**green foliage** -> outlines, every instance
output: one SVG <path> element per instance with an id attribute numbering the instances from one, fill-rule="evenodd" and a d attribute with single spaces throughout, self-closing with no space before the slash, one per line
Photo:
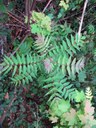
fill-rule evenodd
<path id="1" fill-rule="evenodd" d="M 54 25 L 52 28 L 52 35 L 54 38 L 55 39 L 57 40 L 55 41 L 61 41 L 65 39 L 65 37 L 69 36 L 68 35 L 72 33 L 72 30 L 68 23 L 65 22 L 64 24 L 58 24 L 54 23 L 53 25 Z M 59 38 L 58 36 L 59 34 Z M 57 37 L 57 38 L 56 39 L 56 37 Z"/>
<path id="2" fill-rule="evenodd" d="M 39 52 L 42 56 L 46 53 L 48 55 L 49 53 L 49 58 L 52 58 L 52 61 L 53 65 L 59 69 L 61 68 L 63 74 L 66 75 L 66 69 L 67 69 L 68 75 L 72 77 L 70 78 L 74 77 L 76 72 L 79 73 L 79 69 L 80 71 L 84 66 L 84 59 L 81 58 L 81 59 L 76 62 L 76 58 L 75 57 L 72 61 L 72 55 L 75 54 L 76 54 L 76 50 L 80 50 L 80 46 L 82 46 L 82 41 L 81 39 L 79 43 L 78 41 L 78 37 L 76 35 L 76 40 L 73 38 L 75 37 L 71 36 L 71 42 L 67 37 L 66 39 L 66 43 L 64 40 L 60 46 L 57 45 L 56 47 L 54 44 L 53 50 L 49 51 L 51 50 L 48 51 L 49 43 L 50 43 L 50 39 L 48 36 L 45 40 L 41 35 L 41 38 L 39 35 L 37 40 L 34 46 L 37 51 L 38 54 Z M 24 82 L 23 83 L 23 84 L 28 83 L 30 82 L 28 81 L 32 81 L 32 77 L 35 77 L 37 73 L 38 67 L 39 65 L 39 69 L 43 61 L 43 58 L 36 55 L 35 54 L 31 55 L 32 54 L 26 55 L 22 54 L 21 57 L 18 53 L 17 56 L 18 57 L 11 56 L 11 58 L 10 58 L 6 56 L 5 57 L 4 61 L 1 65 L 3 66 L 3 68 L 2 72 L 6 72 L 3 74 L 6 74 L 12 70 L 13 70 L 12 75 L 12 76 L 16 76 L 13 78 L 11 78 L 16 84 Z M 22 45 L 20 49 L 23 53 L 24 46 L 23 44 L 23 48 Z M 76 41 L 76 43 L 75 45 L 75 41 Z M 27 44 L 28 46 L 28 43 Z M 58 57 L 55 57 L 56 56 Z M 57 62 L 59 63 L 56 63 Z M 45 66 L 46 68 L 46 65 Z M 67 68 L 66 67 L 67 65 Z M 26 77 L 27 76 L 29 77 Z M 20 82 L 21 81 L 23 82 Z"/>
<path id="3" fill-rule="evenodd" d="M 84 71 L 81 71 L 78 75 L 79 82 L 84 82 L 86 78 L 86 71 L 82 70 Z"/>
<path id="4" fill-rule="evenodd" d="M 76 62 L 76 58 L 73 58 L 73 56 L 78 52 L 76 51 L 80 51 L 80 47 L 81 48 L 83 44 L 83 40 L 82 39 L 84 38 L 81 38 L 80 42 L 78 42 L 78 38 L 77 34 L 75 39 L 71 34 L 71 40 L 69 40 L 66 36 L 66 41 L 62 41 L 62 43 L 58 45 L 55 45 L 55 49 L 54 47 L 53 50 L 49 52 L 50 59 L 51 57 L 54 64 L 57 68 L 57 70 L 60 70 L 61 69 L 63 74 L 65 75 L 68 74 L 70 78 L 74 79 L 76 71 L 78 74 L 79 72 L 83 67 L 84 69 L 84 58 L 82 58 Z"/>
<path id="5" fill-rule="evenodd" d="M 65 112 L 69 111 L 70 107 L 70 105 L 69 101 L 66 101 L 62 99 L 56 99 L 52 105 L 51 104 L 50 110 L 50 114 L 54 115 L 52 116 L 57 116 L 58 117 L 63 116 L 61 115 L 65 113 Z"/>
<path id="6" fill-rule="evenodd" d="M 83 1 L 84 0 L 79 0 L 73 1 L 75 0 L 68 1 L 70 0 L 59 0 L 59 6 L 61 7 L 59 11 L 57 12 L 59 12 L 58 15 L 58 19 L 60 19 L 67 15 L 67 14 L 74 10 L 78 10 L 77 11 L 79 10 L 81 5 L 82 5 Z M 69 13 L 69 17 L 71 16 Z M 74 22 L 75 22 L 75 21 L 74 20 Z"/>
<path id="7" fill-rule="evenodd" d="M 96 120 L 95 120 L 93 115 L 94 113 L 94 107 L 92 107 L 92 105 L 90 101 L 88 100 L 85 101 L 84 115 L 81 114 L 79 115 L 78 116 L 81 121 L 84 125 L 84 127 L 91 127 L 95 125 L 96 125 Z"/>
<path id="8" fill-rule="evenodd" d="M 32 16 L 30 22 L 31 32 L 35 34 L 39 34 L 48 35 L 51 31 L 51 22 L 50 18 L 43 13 L 39 12 L 37 12 L 33 11 L 32 14 Z M 35 23 L 32 23 L 33 20 Z"/>
<path id="9" fill-rule="evenodd" d="M 91 127 L 95 125 L 96 125 L 96 120 L 95 120 L 93 115 L 94 113 L 94 107 L 92 107 L 91 101 L 83 97 L 85 97 L 85 96 L 82 90 L 82 92 L 78 92 L 77 90 L 76 97 L 77 102 L 79 102 L 76 106 L 75 105 L 76 109 L 72 108 L 73 107 L 69 105 L 68 101 L 64 101 L 61 99 L 56 99 L 55 103 L 51 106 L 53 107 L 50 107 L 49 114 L 50 112 L 50 119 L 52 122 L 53 123 L 57 123 L 56 127 L 57 126 L 58 127 L 58 123 L 60 120 L 60 125 L 59 127 L 74 127 L 74 126 L 82 128 L 83 126 L 84 128 L 87 127 L 85 128 Z M 67 104 L 67 108 L 66 106 Z"/>
<path id="10" fill-rule="evenodd" d="M 95 29 L 93 25 L 91 24 L 89 24 L 88 28 L 88 32 L 89 34 L 93 34 L 95 31 Z"/>
<path id="11" fill-rule="evenodd" d="M 3 71 L 5 76 L 8 72 L 12 71 L 12 75 L 11 80 L 17 85 L 24 84 L 22 85 L 28 84 L 33 81 L 34 78 L 36 78 L 38 70 L 39 71 L 40 71 L 42 66 L 41 67 L 43 60 L 44 62 L 45 69 L 49 74 L 45 80 L 44 79 L 44 83 L 47 83 L 45 87 L 44 85 L 45 88 L 50 88 L 47 94 L 46 95 L 50 94 L 51 95 L 49 99 L 49 101 L 55 101 L 53 100 L 57 97 L 63 97 L 64 99 L 69 98 L 67 99 L 72 100 L 74 99 L 75 89 L 73 84 L 71 84 L 66 76 L 70 76 L 68 77 L 73 80 L 76 76 L 76 73 L 79 73 L 82 68 L 84 68 L 84 59 L 82 58 L 76 62 L 76 58 L 75 58 L 71 57 L 78 52 L 76 51 L 80 51 L 80 49 L 83 44 L 83 36 L 80 41 L 79 43 L 77 34 L 75 39 L 71 34 L 71 40 L 69 40 L 66 36 L 66 42 L 64 41 L 59 45 L 55 44 L 51 47 L 53 47 L 51 51 L 49 50 L 48 52 L 48 48 L 50 45 L 50 41 L 51 41 L 49 37 L 46 37 L 46 39 L 43 37 L 38 36 L 37 40 L 34 45 L 35 50 L 36 50 L 39 55 L 33 54 L 23 55 L 25 54 L 19 55 L 18 53 L 16 57 L 12 56 L 10 58 L 6 56 L 5 55 L 4 61 L 1 65 L 3 66 L 2 73 Z M 49 60 L 44 59 L 41 55 L 45 55 L 44 57 L 48 56 L 49 54 Z M 47 50 L 47 54 L 46 52 Z"/>
<path id="12" fill-rule="evenodd" d="M 4 56 L 0 63 L 0 82 L 0 97 L 1 101 L 0 114 L 0 120 L 3 115 L 3 110 L 6 110 L 6 106 L 11 104 L 11 109 L 8 109 L 7 117 L 11 120 L 10 123 L 10 128 L 16 127 L 29 128 L 34 127 L 39 128 L 47 128 L 45 118 L 49 124 L 48 118 L 52 123 L 48 127 L 57 128 L 76 128 L 74 127 L 83 128 L 94 128 L 96 125 L 95 115 L 96 115 L 95 109 L 96 103 L 96 39 L 95 34 L 96 36 L 95 4 L 93 7 L 94 0 L 90 1 L 87 9 L 83 24 L 81 37 L 78 37 L 77 31 L 78 31 L 80 21 L 83 8 L 83 0 L 78 0 L 74 1 L 64 0 L 51 1 L 51 3 L 46 1 L 36 1 L 36 6 L 33 0 L 28 0 L 31 6 L 26 8 L 26 10 L 24 6 L 28 4 L 28 3 L 22 0 L 17 0 L 14 2 L 9 2 L 5 4 L 2 0 L 0 2 L 0 15 L 3 17 L 0 17 L 1 27 L 0 34 L 8 37 L 8 33 L 12 38 L 12 42 L 11 40 L 3 44 L 4 48 Z M 16 98 L 12 104 L 11 102 L 16 94 Z M 4 28 L 3 29 L 3 25 L 10 25 Z M 14 92 L 14 88 L 16 88 L 18 92 Z M 10 29 L 10 33 L 6 32 Z M 0 44 L 0 51 L 2 47 Z M 20 18 L 19 15 L 19 10 L 20 11 Z M 25 39 L 22 43 L 22 39 Z M 7 49 L 5 45 L 8 45 Z M 14 55 L 15 51 L 16 49 L 16 54 Z"/>
<path id="13" fill-rule="evenodd" d="M 86 95 L 86 99 L 91 100 L 92 100 L 92 96 L 93 98 L 92 93 L 92 92 L 89 86 L 88 88 L 87 86 L 85 94 Z"/>
<path id="14" fill-rule="evenodd" d="M 10 57 L 12 58 L 10 58 L 6 56 L 5 55 L 4 61 L 1 65 L 3 66 L 3 68 L 1 72 L 4 72 L 4 76 L 5 75 L 12 70 L 13 70 L 12 75 L 11 81 L 12 79 L 13 81 L 16 85 L 17 85 L 21 83 L 23 83 L 24 86 L 26 82 L 28 85 L 29 81 L 32 81 L 32 78 L 36 77 L 37 73 L 37 68 L 39 68 L 40 66 L 38 67 L 38 62 L 40 61 L 39 57 L 34 54 L 35 55 L 28 54 L 30 55 L 26 55 L 22 54 L 21 56 L 17 54 L 17 55 L 16 57 L 12 56 Z"/>
<path id="15" fill-rule="evenodd" d="M 0 11 L 4 13 L 6 13 L 6 11 L 7 11 L 5 6 L 2 4 L 0 6 Z"/>
<path id="16" fill-rule="evenodd" d="M 45 84 L 44 88 L 49 88 L 49 90 L 47 94 L 46 95 L 52 94 L 51 95 L 49 99 L 49 101 L 53 101 L 53 103 L 56 98 L 60 98 L 63 97 L 64 99 L 69 98 L 69 100 L 72 100 L 74 98 L 75 90 L 74 85 L 69 82 L 67 82 L 67 78 L 63 76 L 62 72 L 55 72 L 57 71 L 50 73 L 48 77 L 45 81 L 46 85 Z"/>
<path id="17" fill-rule="evenodd" d="M 20 55 L 23 55 L 21 54 L 25 55 L 29 54 L 31 52 L 32 44 L 33 46 L 33 41 L 31 37 L 27 38 L 23 43 L 23 45 L 22 43 L 18 51 L 19 56 Z M 20 44 L 21 43 L 17 40 L 15 40 L 14 43 L 14 50 L 16 50 L 16 49 Z"/>
<path id="18" fill-rule="evenodd" d="M 66 2 L 63 0 L 61 0 L 59 6 L 63 7 L 66 11 L 69 7 L 69 3 L 68 5 L 69 0 L 66 0 Z"/>
<path id="19" fill-rule="evenodd" d="M 75 101 L 77 102 L 81 102 L 85 100 L 85 95 L 83 91 L 80 92 L 76 90 Z"/>
<path id="20" fill-rule="evenodd" d="M 38 35 L 36 40 L 34 44 L 34 47 L 38 54 L 40 54 L 42 57 L 42 55 L 46 55 L 50 50 L 49 47 L 50 49 L 49 45 L 50 47 L 50 41 L 51 37 L 47 36 L 46 38 L 44 35 Z"/>

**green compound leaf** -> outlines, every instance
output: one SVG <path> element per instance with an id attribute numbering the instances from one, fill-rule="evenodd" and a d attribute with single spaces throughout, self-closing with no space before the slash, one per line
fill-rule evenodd
<path id="1" fill-rule="evenodd" d="M 39 34 L 48 35 L 51 31 L 51 19 L 43 13 L 39 12 L 32 11 L 34 12 L 32 12 L 32 16 L 31 19 L 35 22 L 34 25 L 31 21 L 30 24 L 31 28 L 31 32 L 35 34 Z"/>
<path id="2" fill-rule="evenodd" d="M 75 98 L 76 102 L 80 102 L 85 100 L 85 95 L 83 91 L 80 92 L 76 90 L 76 93 Z"/>
<path id="3" fill-rule="evenodd" d="M 62 99 L 58 99 L 60 100 L 55 100 L 53 104 L 51 105 L 50 110 L 52 111 L 53 115 L 58 116 L 60 116 L 66 112 L 69 111 L 70 107 L 70 102 L 66 100 L 66 101 Z"/>

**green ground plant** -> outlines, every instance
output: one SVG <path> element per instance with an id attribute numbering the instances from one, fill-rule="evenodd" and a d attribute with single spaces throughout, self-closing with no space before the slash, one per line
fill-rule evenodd
<path id="1" fill-rule="evenodd" d="M 11 121 L 8 124 L 10 128 L 12 127 L 35 128 L 47 128 L 43 121 L 45 119 L 49 120 L 50 124 L 50 128 L 96 128 L 96 121 L 95 119 L 96 115 L 95 111 L 96 97 L 96 59 L 96 44 L 95 42 L 96 26 L 94 25 L 96 21 L 91 23 L 89 22 L 86 27 L 86 22 L 87 15 L 90 15 L 90 21 L 92 13 L 90 8 L 88 11 L 87 9 L 84 22 L 84 30 L 83 27 L 79 34 L 78 29 L 79 28 L 78 21 L 78 15 L 74 21 L 72 16 L 72 20 L 70 14 L 76 15 L 78 14 L 74 14 L 74 10 L 78 12 L 79 9 L 85 5 L 83 0 L 72 1 L 66 0 L 57 1 L 56 6 L 53 1 L 48 10 L 46 5 L 44 10 L 39 12 L 33 8 L 32 12 L 25 15 L 22 23 L 24 28 L 24 40 L 21 41 L 17 36 L 14 40 L 12 45 L 13 49 L 12 53 L 8 54 L 4 54 L 2 61 L 0 64 L 1 93 L 0 97 L 2 102 L 1 110 L 0 114 L 2 119 L 0 119 L 2 125 L 6 117 Z M 2 2 L 2 6 L 1 11 L 7 16 L 7 14 L 12 15 L 8 6 L 7 6 Z M 95 3 L 94 0 L 88 3 L 88 8 Z M 36 1 L 29 1 L 32 2 L 32 8 Z M 62 19 L 62 18 L 66 17 L 71 21 Z M 56 7 L 59 10 L 56 13 Z M 11 35 L 6 37 L 9 37 L 11 41 Z M 94 17 L 95 17 L 95 12 L 93 13 Z M 15 5 L 11 7 L 13 9 Z M 4 115 L 4 109 L 6 112 Z M 10 119 L 10 116 L 14 118 Z M 50 14 L 50 9 L 52 11 Z M 27 35 L 25 32 L 26 29 Z M 51 7 L 53 4 L 53 8 Z M 81 19 L 79 22 L 81 23 Z M 13 2 L 18 5 L 17 3 Z M 93 9 L 94 11 L 94 5 Z"/>

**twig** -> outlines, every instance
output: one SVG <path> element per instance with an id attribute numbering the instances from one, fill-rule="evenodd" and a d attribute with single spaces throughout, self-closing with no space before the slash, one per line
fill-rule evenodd
<path id="1" fill-rule="evenodd" d="M 27 29 L 25 26 L 23 26 L 15 24 L 11 24 L 8 23 L 3 25 L 4 26 L 12 26 L 20 28 Z"/>
<path id="2" fill-rule="evenodd" d="M 82 14 L 81 13 L 81 9 L 80 11 L 75 13 L 75 14 L 72 14 L 66 17 L 64 17 L 64 18 L 59 20 L 58 22 L 63 22 L 61 21 L 67 20 L 75 16 L 76 18 L 76 15 Z"/>
<path id="3" fill-rule="evenodd" d="M 45 7 L 44 8 L 42 12 L 44 13 L 47 8 L 51 2 L 53 0 L 49 0 Z"/>
<path id="4" fill-rule="evenodd" d="M 30 0 L 28 2 L 28 29 L 30 29 Z"/>
<path id="5" fill-rule="evenodd" d="M 36 0 L 33 0 L 30 10 L 30 15 L 34 9 L 36 4 Z"/>
<path id="6" fill-rule="evenodd" d="M 25 14 L 28 18 L 28 2 L 29 1 L 25 0 Z"/>
<path id="7" fill-rule="evenodd" d="M 16 17 L 18 16 L 16 16 L 12 13 L 8 11 L 8 13 L 7 11 L 8 15 L 14 19 L 22 25 L 25 26 L 23 22 L 18 18 Z"/>
<path id="8" fill-rule="evenodd" d="M 79 39 L 80 39 L 81 33 L 81 31 L 83 23 L 85 12 L 87 6 L 88 0 L 85 0 L 84 6 L 81 19 L 79 27 L 78 34 Z"/>
<path id="9" fill-rule="evenodd" d="M 23 15 L 23 18 L 25 18 L 25 14 L 18 10 L 19 9 L 13 9 L 15 10 L 19 13 L 20 13 L 22 17 Z"/>
<path id="10" fill-rule="evenodd" d="M 30 28 L 30 0 L 26 0 L 25 3 L 25 13 L 27 17 L 28 21 L 27 19 L 27 25 L 29 30 Z"/>

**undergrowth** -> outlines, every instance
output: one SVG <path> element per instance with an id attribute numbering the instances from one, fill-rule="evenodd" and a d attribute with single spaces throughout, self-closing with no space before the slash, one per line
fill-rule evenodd
<path id="1" fill-rule="evenodd" d="M 95 36 L 96 34 L 95 7 L 96 9 L 95 0 L 89 2 L 87 6 L 85 18 L 83 22 L 83 27 L 78 35 L 78 29 L 80 25 L 81 21 L 80 17 L 82 13 L 82 9 L 84 5 L 84 1 L 82 0 L 73 1 L 65 0 L 57 0 L 56 3 L 52 1 L 47 2 L 46 0 L 41 2 L 33 0 L 24 1 L 20 0 L 5 3 L 2 0 L 0 3 L 0 9 L 1 13 L 0 15 L 4 15 L 4 18 L 0 17 L 1 28 L 0 33 L 6 40 L 5 44 L 0 47 L 2 51 L 1 53 L 2 59 L 0 63 L 0 103 L 0 122 L 1 126 L 13 128 L 79 128 L 96 128 L 96 115 L 95 111 L 96 101 L 96 59 L 96 44 L 95 42 L 96 38 Z M 94 20 L 91 19 L 93 14 Z M 4 126 L 6 124 L 9 126 Z M 23 4 L 17 3 L 19 2 Z M 12 12 L 14 9 L 14 13 Z"/>

